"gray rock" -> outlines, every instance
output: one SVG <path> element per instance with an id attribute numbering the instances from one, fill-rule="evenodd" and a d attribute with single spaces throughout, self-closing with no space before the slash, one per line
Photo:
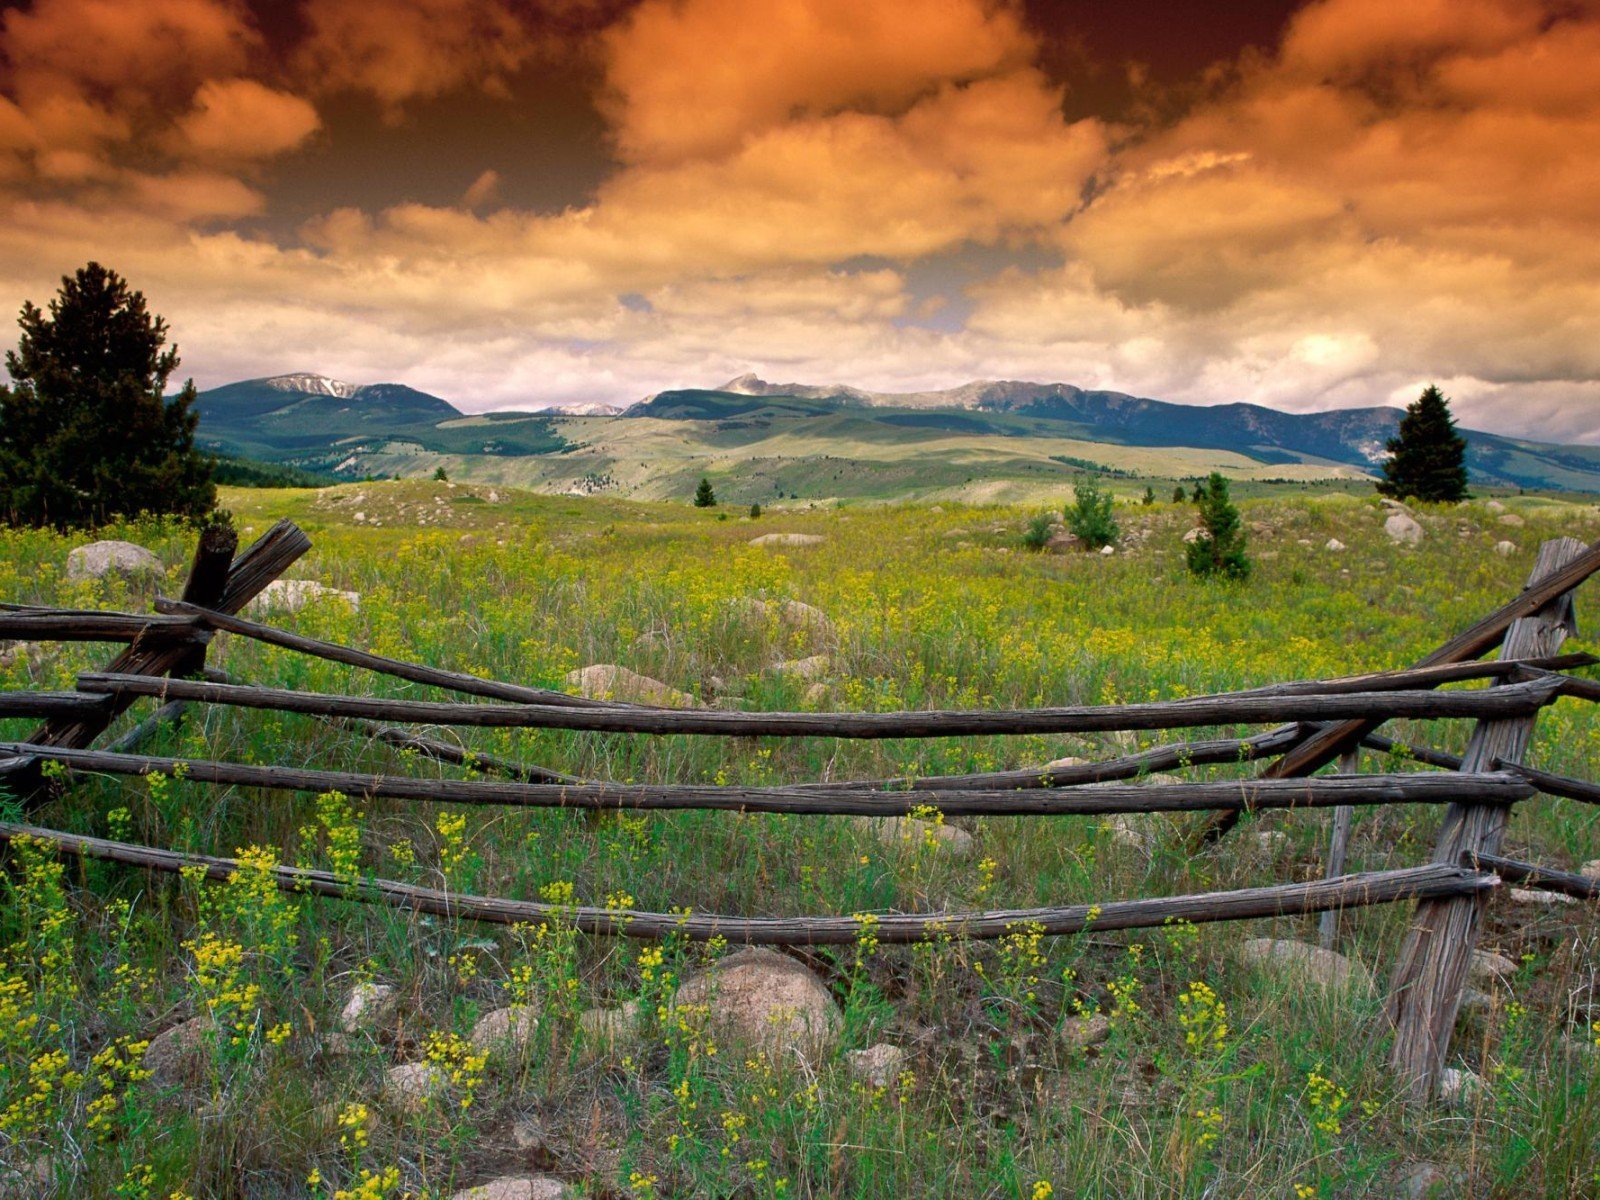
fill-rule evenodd
<path id="1" fill-rule="evenodd" d="M 1581 868 L 1580 873 L 1592 879 L 1600 880 L 1600 859 L 1586 861 Z"/>
<path id="2" fill-rule="evenodd" d="M 796 1056 L 814 1066 L 829 1053 L 836 1043 L 843 1017 L 824 983 L 805 966 L 786 956 L 767 949 L 749 949 L 735 953 L 681 984 L 674 999 L 675 1007 L 708 1006 L 711 1025 L 738 1042 L 759 1047 L 784 1058 Z"/>
<path id="3" fill-rule="evenodd" d="M 1434 1163 L 1420 1162 L 1404 1166 L 1398 1179 L 1399 1190 L 1397 1196 L 1405 1200 L 1441 1200 L 1455 1193 L 1457 1180 Z"/>
<path id="4" fill-rule="evenodd" d="M 1518 547 L 1512 542 L 1505 540 L 1501 540 L 1494 545 L 1493 549 L 1496 554 L 1502 557 L 1508 557 L 1517 553 Z"/>
<path id="5" fill-rule="evenodd" d="M 1507 893 L 1513 902 L 1530 906 L 1548 908 L 1568 906 L 1578 903 L 1575 898 L 1566 894 L 1536 889 L 1510 888 Z"/>
<path id="6" fill-rule="evenodd" d="M 1424 534 L 1422 526 L 1410 516 L 1403 512 L 1394 512 L 1385 521 L 1384 530 L 1389 539 L 1398 544 L 1414 546 L 1420 544 Z"/>
<path id="7" fill-rule="evenodd" d="M 396 989 L 388 984 L 364 981 L 352 987 L 338 1020 L 340 1029 L 347 1034 L 354 1034 L 377 1026 L 387 1021 L 394 1011 L 397 1001 Z"/>
<path id="8" fill-rule="evenodd" d="M 1182 541 L 1187 544 L 1192 544 L 1198 542 L 1205 534 L 1204 529 L 1198 526 L 1190 529 L 1183 535 Z"/>
<path id="9" fill-rule="evenodd" d="M 1464 1107 L 1473 1102 L 1483 1087 L 1483 1079 L 1477 1074 L 1469 1070 L 1456 1068 L 1446 1068 L 1441 1072 L 1438 1088 L 1439 1100 L 1444 1104 L 1455 1107 Z"/>
<path id="10" fill-rule="evenodd" d="M 880 1043 L 859 1051 L 851 1052 L 847 1057 L 849 1070 L 853 1077 L 875 1088 L 885 1088 L 898 1079 L 906 1060 L 905 1051 L 899 1047 L 888 1043 Z"/>
<path id="11" fill-rule="evenodd" d="M 1502 513 L 1506 511 L 1506 507 L 1500 500 L 1492 499 L 1485 503 L 1485 508 L 1491 512 L 1496 513 Z"/>
<path id="12" fill-rule="evenodd" d="M 1325 544 L 1325 550 L 1333 552 L 1340 552 L 1346 549 L 1346 544 L 1336 538 L 1330 538 Z"/>
<path id="13" fill-rule="evenodd" d="M 545 1175 L 530 1176 L 505 1176 L 494 1179 L 486 1183 L 455 1192 L 450 1200 L 567 1200 L 571 1195 L 570 1189 L 561 1180 Z"/>
<path id="14" fill-rule="evenodd" d="M 631 1000 L 618 1007 L 598 1007 L 585 1010 L 577 1019 L 582 1055 L 590 1061 L 611 1057 L 619 1051 L 636 1045 L 639 1041 L 638 1022 L 641 1005 L 639 1001 Z"/>
<path id="15" fill-rule="evenodd" d="M 1510 527 L 1520 527 L 1524 526 L 1526 522 L 1521 516 L 1514 513 L 1505 513 L 1497 518 L 1498 524 Z"/>
<path id="16" fill-rule="evenodd" d="M 770 668 L 772 672 L 810 682 L 818 680 L 827 674 L 831 668 L 832 662 L 830 656 L 819 654 L 798 659 L 786 660 L 776 663 Z"/>
<path id="17" fill-rule="evenodd" d="M 475 1048 L 486 1051 L 501 1050 L 520 1054 L 529 1046 L 538 1027 L 539 1008 L 535 1005 L 512 1005 L 489 1011 L 477 1020 L 468 1038 Z"/>
<path id="18" fill-rule="evenodd" d="M 1468 977 L 1471 982 L 1481 987 L 1485 987 L 1510 980 L 1517 972 L 1517 964 L 1506 956 L 1492 951 L 1474 949 L 1469 964 Z"/>
<path id="19" fill-rule="evenodd" d="M 1372 987 L 1372 977 L 1365 967 L 1335 952 L 1297 941 L 1261 938 L 1245 940 L 1240 947 L 1241 957 L 1247 962 L 1267 968 L 1278 973 L 1298 975 L 1319 985 L 1342 989 L 1354 986 L 1366 990 Z"/>
<path id="20" fill-rule="evenodd" d="M 577 689 L 579 694 L 594 699 L 607 699 L 673 708 L 697 708 L 702 706 L 693 696 L 677 690 L 662 682 L 614 664 L 594 664 L 568 673 L 565 678 L 566 687 Z"/>
<path id="21" fill-rule="evenodd" d="M 250 613 L 296 613 L 308 606 L 330 600 L 339 600 L 359 610 L 361 598 L 360 593 L 334 588 L 314 581 L 294 579 L 278 579 L 268 583 L 262 591 L 245 609 Z"/>
<path id="22" fill-rule="evenodd" d="M 405 1063 L 385 1072 L 382 1092 L 383 1098 L 395 1109 L 413 1113 L 422 1111 L 433 1101 L 443 1095 L 448 1087 L 449 1079 L 445 1072 L 431 1062 Z"/>
<path id="23" fill-rule="evenodd" d="M 794 599 L 768 600 L 757 597 L 739 597 L 728 602 L 726 607 L 744 624 L 764 628 L 776 627 L 777 632 L 787 638 L 798 635 L 801 640 L 814 646 L 826 648 L 833 645 L 837 639 L 836 629 L 830 618 L 816 607 Z"/>
<path id="24" fill-rule="evenodd" d="M 151 1072 L 150 1080 L 157 1087 L 185 1086 L 199 1082 L 206 1072 L 216 1031 L 212 1021 L 205 1017 L 194 1017 L 151 1038 L 143 1059 L 143 1067 Z"/>
<path id="25" fill-rule="evenodd" d="M 822 682 L 816 682 L 807 686 L 802 696 L 802 703 L 809 708 L 818 708 L 826 701 L 829 695 L 829 688 L 827 684 Z"/>
<path id="26" fill-rule="evenodd" d="M 1059 1035 L 1062 1041 L 1069 1047 L 1083 1049 L 1101 1044 L 1109 1038 L 1111 1027 L 1108 1017 L 1098 1012 L 1087 1016 L 1074 1016 L 1067 1019 L 1062 1026 Z"/>
<path id="27" fill-rule="evenodd" d="M 866 816 L 859 816 L 853 819 L 856 826 L 875 837 L 885 848 L 894 851 L 928 847 L 958 855 L 970 854 L 975 844 L 972 835 L 965 830 L 943 823 L 911 817 L 898 816 L 881 818 Z"/>
<path id="28" fill-rule="evenodd" d="M 1116 547 L 1110 544 L 1101 547 L 1099 553 L 1103 556 L 1110 556 L 1116 554 Z"/>
<path id="29" fill-rule="evenodd" d="M 127 541 L 107 540 L 94 542 L 73 549 L 67 557 L 67 579 L 74 582 L 102 578 L 109 574 L 115 573 L 130 577 L 143 574 L 160 575 L 164 569 L 159 559 L 147 549 Z"/>
<path id="30" fill-rule="evenodd" d="M 750 539 L 749 544 L 755 546 L 809 546 L 821 544 L 826 541 L 825 536 L 792 532 L 766 534 Z"/>

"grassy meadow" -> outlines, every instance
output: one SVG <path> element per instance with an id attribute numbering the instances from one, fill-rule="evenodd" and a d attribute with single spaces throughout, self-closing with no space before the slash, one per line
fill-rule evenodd
<path id="1" fill-rule="evenodd" d="M 881 947 L 871 937 L 804 955 L 843 1009 L 841 1045 L 816 1065 L 726 1042 L 693 1013 L 668 1008 L 673 986 L 727 947 L 583 938 L 560 926 L 507 930 L 274 892 L 250 869 L 225 886 L 53 858 L 23 843 L 10 852 L 0 926 L 0 1196 L 438 1198 L 498 1176 L 549 1173 L 583 1197 L 1179 1197 L 1600 1196 L 1600 912 L 1493 899 L 1482 944 L 1517 964 L 1459 1024 L 1451 1061 L 1483 1079 L 1456 1104 L 1407 1106 L 1389 1072 L 1381 992 L 1409 914 L 1405 905 L 1346 914 L 1338 946 L 1379 982 L 1335 991 L 1244 964 L 1236 950 L 1246 937 L 1317 938 L 1315 917 L 1046 939 L 1023 927 L 1000 943 Z M 614 662 L 723 707 L 876 710 L 1138 701 L 1404 665 L 1517 593 L 1544 537 L 1600 537 L 1596 508 L 1530 496 L 1417 512 L 1428 536 L 1414 549 L 1391 544 L 1376 500 L 1338 488 L 1256 488 L 1242 504 L 1256 570 L 1245 585 L 1193 581 L 1182 565 L 1190 505 L 1118 506 L 1126 544 L 1113 556 L 1029 553 L 1020 545 L 1030 508 L 888 504 L 767 511 L 540 496 L 494 486 L 411 481 L 307 491 L 226 491 L 244 543 L 284 515 L 309 531 L 315 547 L 289 574 L 360 593 L 359 607 L 325 598 L 276 623 L 388 655 L 551 688 L 577 667 Z M 82 777 L 33 817 L 40 824 L 124 840 L 558 903 L 772 915 L 1083 903 L 1320 877 L 1330 817 L 1318 812 L 1263 814 L 1203 855 L 1187 852 L 1193 818 L 956 820 L 975 840 L 960 854 L 930 836 L 887 840 L 852 818 L 680 813 L 607 815 L 444 806 L 203 787 L 176 777 Z M 1182 734 L 858 742 L 460 730 L 466 746 L 596 779 L 744 784 L 968 772 L 1123 754 Z M 215 707 L 155 737 L 150 754 L 458 777 L 463 773 L 315 719 Z M 142 524 L 100 532 L 148 545 L 166 564 L 165 579 L 68 583 L 65 556 L 82 538 L 0 531 L 0 600 L 139 610 L 181 587 L 194 537 L 180 527 Z M 431 690 L 219 635 L 209 662 L 246 681 L 310 690 L 445 699 Z M 1507 852 L 1572 869 L 1600 856 L 1596 809 L 1540 797 L 1514 812 Z M 1430 855 L 1439 814 L 1391 807 L 1357 813 L 1350 869 L 1416 865 Z M 1600 774 L 1600 717 L 1570 698 L 1541 713 L 1531 763 L 1586 778 Z M 200 1073 L 179 1087 L 144 1079 L 144 1042 L 202 1014 L 214 1020 Z M 0 689 L 64 687 L 110 655 L 101 645 L 0 658 Z M 539 1006 L 538 1029 L 514 1052 L 476 1053 L 464 1040 L 479 1015 L 512 1002 Z M 383 1102 L 384 1072 L 425 1059 L 451 1078 L 442 1096 L 410 1110 Z M 346 1034 L 337 1019 L 352 987 L 390 984 L 399 1002 L 379 1024 Z M 827 615 L 828 627 L 751 619 L 746 597 L 800 600 Z M 887 1041 L 906 1055 L 882 1087 L 852 1073 L 848 1053 Z M 595 1037 L 584 1011 L 642 1001 L 626 1037 Z M 1400 737 L 1460 751 L 1466 723 L 1402 724 Z M 1081 1046 L 1072 1024 L 1095 1012 L 1109 1019 L 1105 1041 Z M 773 531 L 822 535 L 817 545 L 750 545 Z M 812 679 L 772 666 L 817 655 L 829 660 Z M 1405 760 L 1367 754 L 1362 769 L 1409 769 Z M 1596 611 L 1593 582 L 1578 604 L 1584 634 Z M 1248 774 L 1243 764 L 1196 769 L 1202 779 Z M 2 721 L 0 737 L 25 738 L 32 722 Z"/>

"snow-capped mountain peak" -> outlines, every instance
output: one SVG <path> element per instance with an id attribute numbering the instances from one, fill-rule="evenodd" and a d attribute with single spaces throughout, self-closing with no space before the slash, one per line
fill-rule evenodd
<path id="1" fill-rule="evenodd" d="M 300 372 L 270 377 L 259 381 L 263 386 L 279 391 L 309 394 L 319 394 L 342 398 L 351 398 L 360 390 L 360 386 L 312 373 Z"/>

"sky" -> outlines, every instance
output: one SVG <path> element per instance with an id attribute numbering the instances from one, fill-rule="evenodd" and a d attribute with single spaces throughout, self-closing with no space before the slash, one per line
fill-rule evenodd
<path id="1" fill-rule="evenodd" d="M 628 403 L 665 388 L 714 386 L 746 371 L 774 380 L 920 391 L 989 378 L 1063 382 L 1191 403 L 1253 402 L 1299 411 L 1407 402 L 1436 381 L 1466 426 L 1559 441 L 1600 442 L 1600 0 L 1186 0 L 35 0 L 0 4 L 0 311 L 49 299 L 63 275 L 94 259 L 122 273 L 165 319 L 198 386 L 290 371 L 411 384 L 470 411 L 584 402 Z"/>

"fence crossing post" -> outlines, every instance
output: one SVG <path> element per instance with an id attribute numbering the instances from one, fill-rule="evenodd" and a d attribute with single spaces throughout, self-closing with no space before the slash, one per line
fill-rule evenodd
<path id="1" fill-rule="evenodd" d="M 1344 873 L 1354 817 L 1354 806 L 1343 805 L 1335 808 L 1325 873 L 1325 878 L 1332 879 Z M 1324 949 L 1333 949 L 1336 941 L 1340 915 L 1337 909 L 1330 909 L 1322 913 L 1319 922 L 1319 937 Z M 1357 774 L 1359 764 L 1359 749 L 1351 749 L 1341 756 L 1338 767 L 1339 774 Z"/>
<path id="2" fill-rule="evenodd" d="M 236 613 L 310 548 L 310 538 L 290 520 L 280 521 L 235 559 L 238 536 L 230 526 L 208 525 L 199 539 L 183 595 L 185 600 Z M 148 645 L 136 640 L 114 658 L 107 669 L 127 673 L 157 675 L 198 675 L 205 663 L 205 645 L 155 640 Z M 87 748 L 134 699 L 122 696 L 93 716 L 55 718 L 45 722 L 29 737 L 32 744 L 69 748 Z M 49 794 L 42 778 L 36 777 L 21 785 L 25 812 L 32 812 Z"/>
<path id="3" fill-rule="evenodd" d="M 1419 901 L 1392 979 L 1388 1010 L 1395 1029 L 1391 1062 L 1413 1100 L 1431 1099 L 1444 1066 L 1467 972 L 1476 943 L 1486 895 Z M 1432 861 L 1458 863 L 1467 852 L 1493 854 L 1499 850 L 1508 818 L 1507 806 L 1456 802 L 1448 807 Z M 1553 598 L 1536 612 L 1513 622 L 1506 634 L 1501 657 L 1510 658 L 1553 653 L 1575 629 L 1570 591 Z M 1460 768 L 1461 772 L 1493 770 L 1496 759 L 1514 763 L 1525 757 L 1537 715 L 1480 721 L 1474 729 Z M 1585 547 L 1572 538 L 1560 538 L 1543 543 L 1529 581 L 1530 588 L 1578 557 Z"/>

